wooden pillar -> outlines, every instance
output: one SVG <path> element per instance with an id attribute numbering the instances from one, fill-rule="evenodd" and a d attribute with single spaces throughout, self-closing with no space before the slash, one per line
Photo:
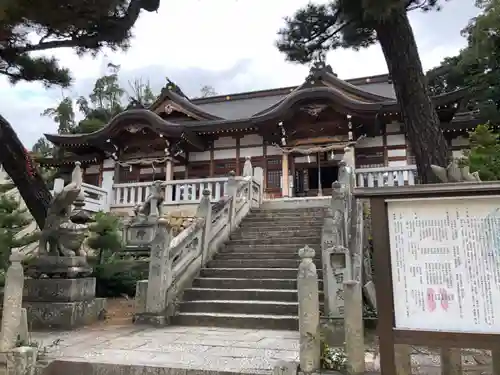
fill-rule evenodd
<path id="1" fill-rule="evenodd" d="M 209 173 L 209 177 L 214 177 L 214 143 L 212 142 L 210 146 L 210 158 Z"/>
<path id="2" fill-rule="evenodd" d="M 239 176 L 241 175 L 240 166 L 240 136 L 236 136 L 235 138 L 236 142 L 236 166 L 235 171 L 237 176 Z"/>
<path id="3" fill-rule="evenodd" d="M 263 165 L 262 165 L 264 177 L 263 175 L 263 184 L 262 188 L 265 196 L 265 192 L 267 187 L 267 164 L 268 166 L 267 159 L 267 145 L 265 141 L 263 141 L 263 162 L 262 160 Z"/>
<path id="4" fill-rule="evenodd" d="M 102 187 L 103 175 L 103 168 L 104 160 L 101 160 L 99 167 L 98 185 L 100 187 Z"/>
<path id="5" fill-rule="evenodd" d="M 289 178 L 289 174 L 288 157 L 288 153 L 283 153 L 282 158 L 282 197 L 288 197 L 290 196 L 289 191 L 289 182 L 288 184 Z"/>
<path id="6" fill-rule="evenodd" d="M 387 126 L 388 125 L 384 124 L 383 131 L 383 149 L 384 165 L 385 167 L 389 166 L 388 155 L 387 136 Z"/>

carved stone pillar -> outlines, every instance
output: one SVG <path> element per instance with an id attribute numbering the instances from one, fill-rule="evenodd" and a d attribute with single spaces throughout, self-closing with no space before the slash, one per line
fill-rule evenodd
<path id="1" fill-rule="evenodd" d="M 289 172 L 288 159 L 288 155 L 287 153 L 283 153 L 282 158 L 282 188 L 281 186 L 282 192 L 282 197 L 288 197 L 290 196 L 289 191 Z"/>

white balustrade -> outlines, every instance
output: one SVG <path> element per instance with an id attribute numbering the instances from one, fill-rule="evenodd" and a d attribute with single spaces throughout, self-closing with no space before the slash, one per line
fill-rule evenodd
<path id="1" fill-rule="evenodd" d="M 98 211 L 108 212 L 109 210 L 108 192 L 104 189 L 87 183 L 83 183 L 82 188 L 85 198 L 85 204 L 84 209 L 93 212 L 100 212 Z"/>
<path id="2" fill-rule="evenodd" d="M 378 187 L 391 186 L 416 185 L 416 177 L 417 167 L 413 164 L 408 166 L 372 168 L 355 169 L 356 177 L 356 187 Z"/>
<path id="3" fill-rule="evenodd" d="M 220 177 L 216 178 L 192 179 L 167 181 L 163 183 L 165 187 L 165 204 L 169 205 L 198 203 L 201 199 L 203 190 L 207 189 L 211 191 L 211 199 L 215 202 L 225 195 L 228 177 Z M 113 196 L 111 202 L 112 207 L 132 207 L 143 203 L 147 198 L 152 181 L 150 182 L 128 183 L 113 184 Z M 236 177 L 237 180 L 242 179 L 242 177 Z"/>

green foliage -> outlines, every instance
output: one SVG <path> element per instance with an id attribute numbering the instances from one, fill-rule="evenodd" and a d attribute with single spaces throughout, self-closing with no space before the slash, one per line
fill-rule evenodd
<path id="1" fill-rule="evenodd" d="M 287 59 L 294 62 L 307 63 L 313 61 L 327 52 L 339 48 L 352 48 L 356 50 L 367 47 L 377 42 L 376 27 L 381 24 L 403 7 L 405 11 L 420 9 L 426 11 L 439 8 L 439 0 L 411 0 L 403 2 L 399 0 L 332 0 L 325 4 L 316 4 L 310 3 L 305 7 L 297 11 L 294 16 L 285 18 L 286 26 L 278 31 L 279 39 L 276 45 L 280 51 L 286 54 Z"/>
<path id="2" fill-rule="evenodd" d="M 99 212 L 95 216 L 95 222 L 90 225 L 89 228 L 91 235 L 86 243 L 97 252 L 97 259 L 94 259 L 94 277 L 96 277 L 96 292 L 99 297 L 119 297 L 124 295 L 135 296 L 136 282 L 147 277 L 147 267 L 133 259 L 126 259 L 118 257 L 117 253 L 122 247 L 121 230 L 122 224 L 119 217 L 106 213 Z"/>
<path id="3" fill-rule="evenodd" d="M 458 55 L 446 58 L 440 65 L 427 73 L 430 89 L 435 93 L 443 93 L 466 87 L 470 88 L 471 98 L 468 108 L 479 110 L 479 117 L 483 122 L 500 123 L 500 87 L 498 83 L 500 79 L 500 0 L 482 0 L 476 2 L 482 11 L 478 16 L 472 19 L 462 33 L 467 39 L 467 45 Z"/>
<path id="4" fill-rule="evenodd" d="M 119 259 L 113 254 L 102 263 L 94 266 L 94 277 L 96 277 L 96 295 L 99 297 L 118 297 L 126 295 L 130 297 L 136 296 L 135 295 L 137 281 L 147 279 L 148 271 L 148 265 L 133 259 Z"/>
<path id="5" fill-rule="evenodd" d="M 122 247 L 122 241 L 120 232 L 121 230 L 121 222 L 118 217 L 108 213 L 98 212 L 95 216 L 95 222 L 90 224 L 89 229 L 91 234 L 87 242 L 88 245 L 98 253 L 99 265 L 104 260 L 112 256 L 114 252 L 119 251 Z"/>
<path id="6" fill-rule="evenodd" d="M 347 369 L 348 359 L 344 349 L 336 347 L 330 347 L 324 340 L 321 343 L 321 356 L 320 354 L 321 369 L 326 370 L 330 370 L 337 371 L 343 374 L 346 373 Z"/>
<path id="7" fill-rule="evenodd" d="M 37 240 L 39 234 L 38 232 L 18 237 L 17 239 L 17 234 L 28 226 L 32 221 L 26 209 L 22 209 L 19 201 L 11 196 L 4 193 L 0 195 L 0 269 L 3 273 L 9 265 L 9 259 L 12 249 L 23 247 Z"/>
<path id="8" fill-rule="evenodd" d="M 75 115 L 73 107 L 73 103 L 72 99 L 68 97 L 64 97 L 55 108 L 48 108 L 43 111 L 41 115 L 53 118 L 53 119 L 58 125 L 58 134 L 66 134 L 71 132 L 75 126 Z"/>
<path id="9" fill-rule="evenodd" d="M 88 97 L 82 96 L 78 97 L 75 102 L 77 111 L 83 115 L 83 119 L 77 123 L 75 121 L 75 110 L 73 101 L 70 97 L 66 97 L 59 103 L 55 107 L 46 109 L 42 114 L 51 117 L 58 125 L 58 134 L 70 133 L 77 134 L 85 134 L 94 132 L 101 129 L 105 125 L 114 117 L 126 109 L 124 96 L 128 96 L 128 106 L 134 106 L 147 107 L 153 103 L 156 97 L 152 90 L 150 83 L 141 79 L 137 79 L 129 83 L 130 87 L 129 93 L 119 84 L 119 78 L 120 66 L 115 64 L 109 63 L 107 73 L 96 80 L 93 88 Z M 47 154 L 52 152 L 52 147 L 46 147 L 46 142 L 44 138 L 40 138 L 32 151 Z"/>
<path id="10" fill-rule="evenodd" d="M 500 180 L 500 135 L 494 132 L 492 128 L 488 125 L 479 125 L 475 130 L 469 134 L 471 149 L 465 152 L 471 172 L 477 171 L 482 181 L 495 181 Z"/>
<path id="11" fill-rule="evenodd" d="M 140 10 L 155 11 L 159 8 L 159 0 L 101 0 L 97 2 L 81 0 L 39 2 L 30 0 L 8 0 L 0 4 L 0 38 L 2 45 L 0 52 L 0 73 L 6 76 L 14 83 L 21 80 L 30 81 L 40 81 L 46 85 L 56 84 L 69 87 L 71 80 L 69 69 L 60 67 L 55 57 L 42 57 L 36 53 L 57 48 L 74 48 L 78 54 L 90 53 L 95 55 L 105 47 L 115 50 L 128 48 L 131 35 L 131 30 L 139 16 Z"/>

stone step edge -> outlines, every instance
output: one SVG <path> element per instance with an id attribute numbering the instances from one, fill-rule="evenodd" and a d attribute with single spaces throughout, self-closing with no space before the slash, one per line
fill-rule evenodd
<path id="1" fill-rule="evenodd" d="M 282 270 L 289 271 L 298 271 L 298 267 L 296 268 L 274 268 L 264 267 L 260 268 L 248 267 L 245 268 L 241 267 L 214 267 L 206 268 L 206 267 L 201 269 L 202 271 L 204 270 L 208 270 L 212 271 L 217 270 L 230 270 L 242 272 L 247 271 L 253 271 L 257 270 L 257 271 L 261 270 L 276 271 Z M 261 280 L 263 279 L 258 279 Z"/>
<path id="2" fill-rule="evenodd" d="M 302 245 L 303 247 L 303 244 L 295 243 L 288 243 L 284 244 L 267 244 L 255 245 L 250 248 L 255 249 L 261 247 L 266 247 L 264 248 L 270 247 L 287 248 L 291 246 L 298 246 Z M 225 248 L 226 248 L 230 247 L 231 241 L 230 241 L 226 243 Z M 320 242 L 319 242 L 314 245 L 320 245 Z M 236 245 L 239 246 L 246 246 L 244 245 Z"/>
<path id="3" fill-rule="evenodd" d="M 233 251 L 230 252 L 228 251 L 224 252 L 220 252 L 216 255 L 219 256 L 223 254 L 226 256 L 227 255 L 236 255 L 234 256 L 243 255 L 247 255 L 253 252 L 247 252 L 237 251 L 239 252 Z M 273 252 L 268 252 L 260 251 L 262 252 L 257 252 L 261 255 L 267 255 L 271 256 L 282 255 L 283 253 L 287 254 L 286 252 L 277 252 L 279 253 Z M 289 254 L 295 254 L 298 260 L 299 259 L 300 259 L 298 254 L 295 252 L 291 251 Z M 290 258 L 275 258 L 277 259 L 286 260 L 290 260 Z M 321 258 L 321 256 L 316 254 L 314 258 Z M 254 258 L 257 259 L 266 260 L 265 258 L 257 257 L 259 258 Z"/>
<path id="4" fill-rule="evenodd" d="M 279 305 L 294 306 L 298 306 L 298 302 L 282 301 L 277 301 L 255 300 L 193 300 L 191 301 L 181 301 L 180 304 L 198 304 L 196 303 L 205 304 L 209 303 L 222 304 L 249 304 L 270 305 Z"/>
<path id="5" fill-rule="evenodd" d="M 197 287 L 193 287 L 191 288 L 186 288 L 185 291 L 212 291 L 225 292 L 229 291 L 246 292 L 268 292 L 289 293 L 297 293 L 297 289 L 274 289 L 252 288 L 239 289 L 225 288 L 209 288 Z"/>
<path id="6" fill-rule="evenodd" d="M 283 315 L 249 314 L 227 313 L 202 312 L 179 312 L 176 316 L 195 316 L 193 317 L 199 316 L 222 317 L 230 319 L 233 318 L 242 318 L 259 319 L 278 320 L 289 319 L 298 320 L 298 316 L 290 315 Z"/>

